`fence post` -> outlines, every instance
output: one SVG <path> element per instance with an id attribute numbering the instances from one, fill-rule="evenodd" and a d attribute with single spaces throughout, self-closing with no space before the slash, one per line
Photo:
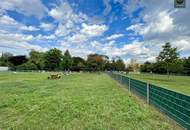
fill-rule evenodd
<path id="1" fill-rule="evenodd" d="M 130 79 L 129 77 L 129 83 L 128 85 L 129 89 L 129 93 L 130 91 Z"/>
<path id="2" fill-rule="evenodd" d="M 120 80 L 122 85 L 122 75 L 120 75 Z"/>
<path id="3" fill-rule="evenodd" d="M 147 83 L 147 104 L 149 104 L 149 83 Z"/>

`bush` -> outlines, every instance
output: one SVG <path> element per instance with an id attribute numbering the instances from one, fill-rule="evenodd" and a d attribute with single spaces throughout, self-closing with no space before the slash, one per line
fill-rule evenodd
<path id="1" fill-rule="evenodd" d="M 20 65 L 16 67 L 16 70 L 38 70 L 37 66 L 33 63 L 31 62 L 27 62 L 25 63 Z"/>

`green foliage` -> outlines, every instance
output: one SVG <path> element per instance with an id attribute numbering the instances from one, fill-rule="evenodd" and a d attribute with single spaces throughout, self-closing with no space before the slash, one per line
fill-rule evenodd
<path id="1" fill-rule="evenodd" d="M 144 64 L 140 66 L 140 71 L 143 72 L 152 72 L 153 65 L 151 65 L 153 64 L 149 62 L 145 62 Z"/>
<path id="2" fill-rule="evenodd" d="M 72 61 L 73 63 L 72 58 L 68 50 L 66 50 L 64 54 L 63 59 L 61 65 L 62 70 L 70 70 L 72 65 Z"/>
<path id="3" fill-rule="evenodd" d="M 8 53 L 2 53 L 2 56 L 0 58 L 0 66 L 9 66 L 10 65 L 9 58 L 13 56 L 13 54 L 6 52 Z"/>
<path id="4" fill-rule="evenodd" d="M 38 70 L 38 68 L 34 63 L 30 62 L 27 62 L 23 64 L 17 66 L 16 69 L 17 70 L 21 71 L 22 70 Z"/>
<path id="5" fill-rule="evenodd" d="M 173 71 L 175 70 L 172 70 L 176 68 L 174 66 L 178 64 L 179 60 L 178 62 L 179 58 L 179 53 L 177 52 L 177 48 L 174 47 L 173 49 L 171 45 L 169 42 L 167 43 L 163 46 L 163 50 L 160 52 L 158 57 L 157 58 L 157 62 L 159 62 L 165 64 L 166 70 L 167 70 L 167 74 L 168 74 Z"/>
<path id="6" fill-rule="evenodd" d="M 117 59 L 115 63 L 116 69 L 118 71 L 124 71 L 125 69 L 125 64 L 121 58 L 120 58 L 118 59 Z"/>
<path id="7" fill-rule="evenodd" d="M 168 76 L 170 73 L 176 73 L 180 74 L 185 73 L 185 64 L 187 60 L 185 59 L 180 59 L 179 57 L 179 53 L 177 52 L 177 48 L 171 48 L 173 47 L 169 44 L 171 43 L 167 43 L 163 46 L 163 50 L 160 52 L 158 58 L 157 56 L 157 61 L 154 63 L 146 62 L 142 65 L 141 66 L 141 72 L 152 72 L 162 74 L 166 74 L 167 72 Z"/>
<path id="8" fill-rule="evenodd" d="M 80 57 L 74 57 L 72 58 L 73 62 L 71 70 L 76 71 L 80 71 L 85 69 L 86 62 L 85 61 L 85 60 Z"/>
<path id="9" fill-rule="evenodd" d="M 183 64 L 184 62 L 183 68 L 184 66 L 184 71 L 183 69 L 184 74 L 190 75 L 190 57 L 186 58 L 185 57 Z"/>
<path id="10" fill-rule="evenodd" d="M 87 69 L 94 71 L 98 71 L 103 70 L 103 65 L 104 67 L 105 61 L 104 56 L 96 54 L 90 54 L 89 56 L 88 54 L 87 63 L 89 68 Z"/>
<path id="11" fill-rule="evenodd" d="M 45 56 L 44 60 L 45 59 L 44 63 L 45 65 L 44 66 L 46 70 L 55 71 L 55 70 L 59 70 L 61 61 L 62 59 L 62 52 L 59 50 L 55 48 L 54 49 L 50 49 L 50 50 L 46 52 Z"/>
<path id="12" fill-rule="evenodd" d="M 44 67 L 44 55 L 46 55 L 42 52 L 37 52 L 39 51 L 32 50 L 29 54 L 30 58 L 29 61 L 33 63 L 37 66 L 38 70 L 42 70 Z"/>

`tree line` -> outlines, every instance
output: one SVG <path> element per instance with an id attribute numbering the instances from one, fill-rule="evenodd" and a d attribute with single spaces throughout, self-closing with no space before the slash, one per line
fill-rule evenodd
<path id="1" fill-rule="evenodd" d="M 40 52 L 33 50 L 30 51 L 29 56 L 23 55 L 13 56 L 13 54 L 9 53 L 3 53 L 1 57 L 0 58 L 0 66 L 7 66 L 12 70 L 36 70 L 59 71 L 71 71 L 123 71 L 128 72 L 133 71 L 137 72 L 139 71 L 149 73 L 168 74 L 181 74 L 190 75 L 190 56 L 187 58 L 180 58 L 179 53 L 176 47 L 172 47 L 170 43 L 167 43 L 161 47 L 163 48 L 157 57 L 155 62 L 148 62 L 148 61 L 143 64 L 134 63 L 130 64 L 126 67 L 122 59 L 118 57 L 115 57 L 117 58 L 111 60 L 108 56 L 104 55 L 96 54 L 89 54 L 86 59 L 85 59 L 81 57 L 72 57 L 68 49 L 63 54 L 61 50 L 55 48 L 49 50 L 45 52 Z"/>
<path id="2" fill-rule="evenodd" d="M 29 56 L 24 55 L 20 55 L 14 56 L 10 53 L 3 53 L 1 57 L 0 58 L 0 66 L 7 66 L 12 70 L 22 71 L 23 70 L 27 71 L 36 70 L 58 71 L 102 71 L 109 70 L 120 71 L 124 71 L 126 67 L 122 59 L 118 57 L 114 59 L 110 60 L 108 56 L 97 54 L 90 54 L 88 55 L 86 61 L 84 58 L 80 57 L 72 57 L 68 49 L 62 55 L 62 51 L 58 49 L 54 48 L 49 50 L 45 52 L 40 52 L 33 50 L 30 51 Z"/>
<path id="3" fill-rule="evenodd" d="M 170 75 L 171 74 L 181 74 L 190 75 L 190 56 L 187 58 L 180 58 L 179 53 L 176 47 L 172 47 L 170 43 L 169 42 L 162 46 L 163 49 L 162 50 L 156 58 L 156 62 L 152 63 L 147 61 L 142 65 L 140 67 L 140 71 L 143 72 L 153 73 L 164 74 Z"/>

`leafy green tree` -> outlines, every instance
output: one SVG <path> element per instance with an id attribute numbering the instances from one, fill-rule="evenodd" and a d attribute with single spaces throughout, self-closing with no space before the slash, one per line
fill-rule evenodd
<path id="1" fill-rule="evenodd" d="M 111 70 L 116 71 L 116 63 L 115 59 L 113 59 L 110 64 L 110 66 Z"/>
<path id="2" fill-rule="evenodd" d="M 110 61 L 106 61 L 104 68 L 104 70 L 111 71 L 112 69 L 112 63 Z"/>
<path id="3" fill-rule="evenodd" d="M 142 65 L 140 67 L 140 71 L 143 72 L 152 72 L 152 63 L 151 63 L 147 61 L 148 62 L 146 62 Z"/>
<path id="4" fill-rule="evenodd" d="M 163 50 L 160 52 L 158 58 L 157 56 L 157 61 L 162 63 L 165 64 L 166 69 L 167 71 L 168 76 L 169 74 L 173 69 L 174 68 L 173 66 L 178 62 L 179 58 L 179 53 L 177 52 L 177 48 L 171 46 L 171 45 L 169 42 L 167 43 L 163 46 L 162 45 Z"/>
<path id="5" fill-rule="evenodd" d="M 61 64 L 61 68 L 64 70 L 70 70 L 72 66 L 73 60 L 72 62 L 72 58 L 69 52 L 69 50 L 66 50 L 64 54 L 63 59 Z"/>
<path id="6" fill-rule="evenodd" d="M 72 59 L 73 61 L 71 70 L 76 71 L 80 71 L 85 69 L 85 67 L 86 63 L 84 59 L 80 57 L 73 57 Z"/>
<path id="7" fill-rule="evenodd" d="M 30 59 L 29 60 L 37 66 L 38 70 L 42 70 L 44 67 L 44 53 L 42 52 L 40 52 L 33 50 L 29 53 Z"/>
<path id="8" fill-rule="evenodd" d="M 121 58 L 119 58 L 118 60 L 117 58 L 115 65 L 116 63 L 116 70 L 119 71 L 124 71 L 125 69 L 125 64 Z"/>
<path id="9" fill-rule="evenodd" d="M 104 56 L 96 54 L 91 54 L 89 55 L 88 55 L 87 59 L 88 69 L 92 71 L 98 71 L 103 70 L 103 67 L 105 62 L 104 59 L 105 61 Z"/>
<path id="10" fill-rule="evenodd" d="M 54 49 L 50 49 L 50 50 L 46 52 L 44 59 L 44 65 L 46 66 L 44 66 L 46 70 L 55 71 L 55 70 L 59 70 L 60 69 L 60 65 L 62 58 L 62 52 L 59 50 L 55 48 Z"/>
<path id="11" fill-rule="evenodd" d="M 184 71 L 183 69 L 184 74 L 190 75 L 190 55 L 189 57 L 184 59 L 184 65 L 183 63 Z"/>
<path id="12" fill-rule="evenodd" d="M 9 63 L 9 58 L 13 56 L 13 54 L 11 53 L 5 52 L 7 53 L 2 53 L 2 56 L 0 58 L 0 66 L 9 66 L 10 62 Z"/>
<path id="13" fill-rule="evenodd" d="M 167 70 L 164 63 L 162 62 L 155 62 L 157 63 L 153 63 L 152 66 L 152 71 L 153 73 L 166 74 L 167 72 Z"/>

